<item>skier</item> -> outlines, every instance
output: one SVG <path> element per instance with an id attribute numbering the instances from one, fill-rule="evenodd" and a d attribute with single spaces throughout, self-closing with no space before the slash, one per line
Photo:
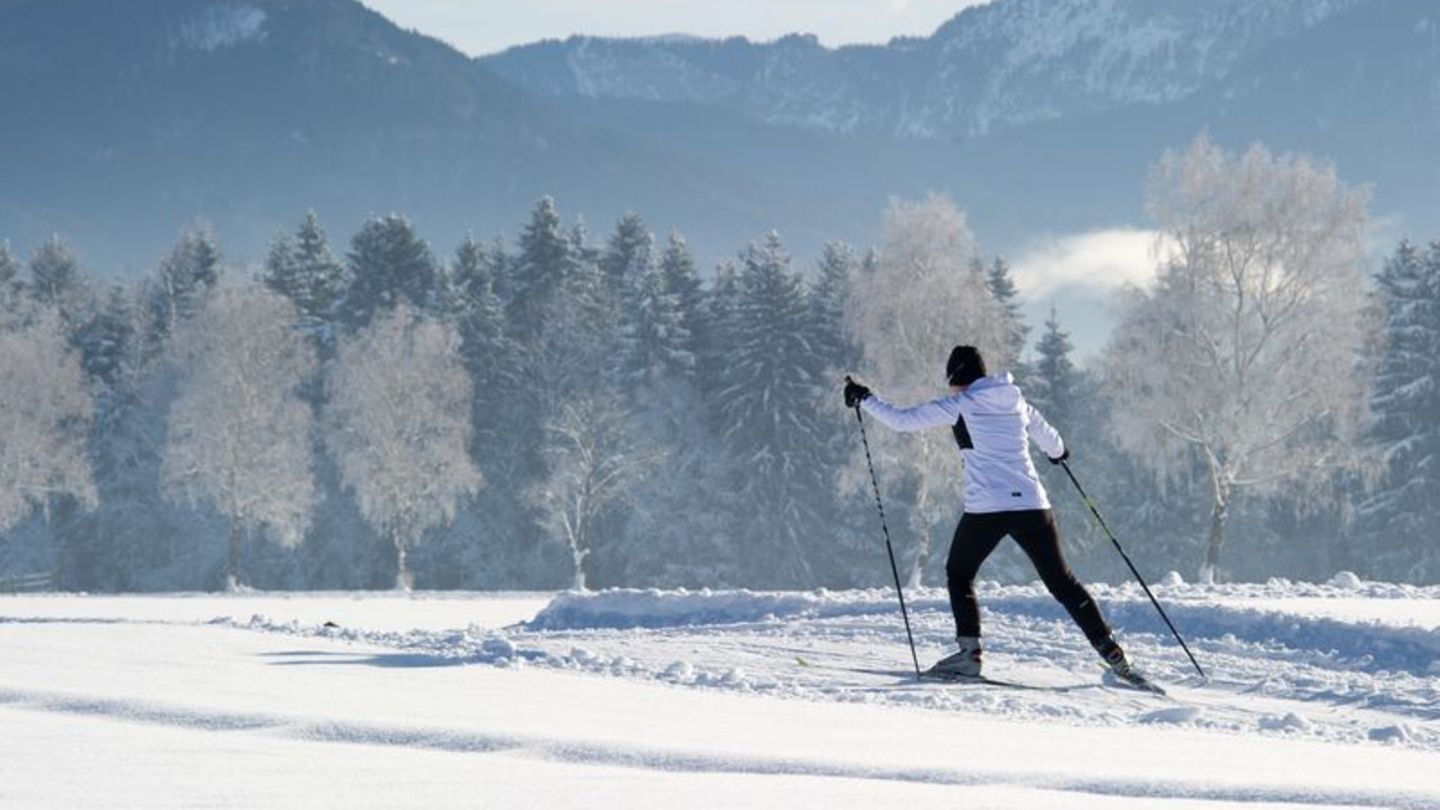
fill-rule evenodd
<path id="1" fill-rule="evenodd" d="M 1127 682 L 1144 680 L 1134 669 L 1091 596 L 1075 577 L 1063 555 L 1056 523 L 1045 491 L 1028 452 L 1027 434 L 1055 465 L 1070 457 L 1062 438 L 1026 400 L 1008 372 L 986 377 L 985 362 L 976 347 L 964 345 L 954 347 L 945 366 L 950 394 L 911 408 L 897 408 L 848 376 L 844 392 L 846 407 L 859 407 L 892 430 L 907 432 L 942 426 L 951 427 L 964 461 L 964 512 L 957 527 L 946 564 L 947 585 L 956 627 L 958 651 L 938 661 L 926 674 L 937 677 L 980 677 L 982 665 L 982 646 L 974 579 L 980 566 L 1006 535 L 1013 537 L 1032 562 L 1050 593 L 1063 605 L 1111 670 Z"/>

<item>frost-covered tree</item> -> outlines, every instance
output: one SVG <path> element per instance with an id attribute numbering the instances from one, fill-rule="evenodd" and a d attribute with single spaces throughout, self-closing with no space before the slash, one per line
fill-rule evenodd
<path id="1" fill-rule="evenodd" d="M 642 441 L 625 407 L 615 395 L 593 392 L 561 402 L 545 426 L 550 472 L 530 493 L 546 528 L 565 542 L 574 564 L 573 588 L 583 591 L 587 586 L 586 561 L 595 544 L 597 530 L 607 514 L 620 505 L 662 458 L 662 454 Z"/>
<path id="2" fill-rule="evenodd" d="M 1011 325 L 1011 330 L 1009 350 L 1018 376 L 1025 377 L 1028 369 L 1022 367 L 1021 360 L 1030 330 L 1023 318 L 1018 289 L 1014 282 L 1009 265 L 1003 258 L 996 256 L 985 272 L 988 288 L 995 299 L 1005 310 Z"/>
<path id="3" fill-rule="evenodd" d="M 328 380 L 329 403 L 324 437 L 346 487 L 354 492 L 361 513 L 369 524 L 390 542 L 395 552 L 397 588 L 409 589 L 413 584 L 406 553 L 431 529 L 454 520 L 461 498 L 476 492 L 483 482 L 468 453 L 472 389 L 457 350 L 459 339 L 452 327 L 419 315 L 402 301 L 392 312 L 378 314 L 371 325 L 341 344 Z"/>
<path id="4" fill-rule="evenodd" d="M 945 196 L 933 195 L 917 202 L 893 202 L 886 217 L 884 245 L 871 269 L 857 276 L 847 319 L 862 353 L 861 374 L 888 398 L 909 404 L 946 393 L 945 362 L 953 346 L 965 343 L 979 347 L 992 374 L 1006 368 L 1015 359 L 1011 352 L 1014 325 L 1003 306 L 990 293 L 987 276 L 964 212 Z M 870 438 L 883 483 L 895 502 L 908 502 L 910 526 L 918 541 L 908 580 L 916 586 L 931 557 L 936 530 L 953 520 L 962 498 L 960 458 L 951 436 L 942 430 L 900 435 L 876 430 Z M 860 482 L 851 475 L 846 484 L 859 487 Z"/>
<path id="5" fill-rule="evenodd" d="M 598 258 L 598 265 L 604 277 L 607 288 L 620 307 L 625 307 L 656 263 L 654 236 L 637 213 L 631 211 L 624 215 L 609 238 L 605 248 Z"/>
<path id="6" fill-rule="evenodd" d="M 79 288 L 83 286 L 84 282 L 77 258 L 69 246 L 57 236 L 52 236 L 35 249 L 29 261 L 30 278 L 29 289 L 31 298 L 40 304 L 56 307 L 64 314 Z"/>
<path id="7" fill-rule="evenodd" d="M 822 436 L 827 432 L 816 409 L 820 371 L 811 341 L 810 318 L 801 277 L 790 267 L 790 257 L 773 230 L 761 243 L 753 243 L 740 255 L 742 272 L 721 374 L 724 387 L 717 395 L 722 437 L 735 463 L 737 504 L 741 512 L 735 516 L 736 533 L 743 544 L 735 549 L 752 583 L 799 586 L 817 583 L 817 576 L 808 546 L 821 524 L 818 507 L 829 493 L 829 472 L 821 462 Z"/>
<path id="8" fill-rule="evenodd" d="M 859 362 L 859 352 L 844 321 L 854 279 L 859 271 L 860 262 L 852 247 L 843 243 L 833 242 L 824 246 L 816 277 L 807 294 L 814 334 L 813 341 L 823 367 L 839 373 L 853 369 Z"/>
<path id="9" fill-rule="evenodd" d="M 1037 407 L 1050 423 L 1064 434 L 1072 427 L 1080 427 L 1073 419 L 1080 380 L 1079 374 L 1071 358 L 1073 347 L 1068 333 L 1061 328 L 1056 308 L 1052 306 L 1040 338 L 1036 345 L 1036 355 L 1024 390 L 1027 400 Z"/>
<path id="10" fill-rule="evenodd" d="M 622 345 L 624 356 L 623 376 L 625 383 L 635 389 L 653 387 L 668 379 L 684 379 L 694 372 L 696 360 L 690 349 L 690 336 L 683 322 L 679 298 L 669 291 L 660 268 L 652 263 L 641 275 L 630 309 Z"/>
<path id="11" fill-rule="evenodd" d="M 1166 256 L 1153 286 L 1122 293 L 1117 325 L 1105 361 L 1108 385 L 1122 406 L 1113 410 L 1112 429 L 1124 448 L 1161 476 L 1198 461 L 1209 475 L 1211 516 L 1200 577 L 1213 582 L 1221 563 L 1230 506 L 1239 492 L 1270 493 L 1283 484 L 1316 490 L 1332 481 L 1334 471 L 1357 463 L 1352 438 L 1359 424 L 1365 381 L 1357 368 L 1367 332 L 1363 237 L 1367 220 L 1363 195 L 1343 185 L 1332 169 L 1295 156 L 1275 156 L 1257 145 L 1241 155 L 1229 154 L 1204 137 L 1182 152 L 1168 152 L 1152 170 L 1148 207 L 1158 224 Z"/>
<path id="12" fill-rule="evenodd" d="M 552 198 L 544 197 L 536 205 L 519 239 L 519 248 L 511 277 L 513 288 L 509 304 L 509 321 L 517 336 L 525 340 L 532 339 L 543 330 L 545 317 L 564 287 L 575 274 L 578 262 L 572 241 L 564 231 Z"/>
<path id="13" fill-rule="evenodd" d="M 20 274 L 22 269 L 20 261 L 15 255 L 8 240 L 0 240 L 0 287 L 9 287 L 22 284 Z"/>
<path id="14" fill-rule="evenodd" d="M 85 446 L 87 428 L 92 417 L 92 404 L 77 357 L 70 351 L 59 317 L 53 310 L 44 310 L 22 321 L 11 318 L 0 326 L 0 412 L 5 416 L 0 422 L 0 532 L 7 531 L 38 509 L 47 509 L 54 503 L 67 497 L 92 508 L 96 502 L 96 490 Z"/>
<path id="15" fill-rule="evenodd" d="M 399 214 L 390 214 L 369 219 L 353 237 L 347 254 L 348 282 L 338 303 L 341 322 L 352 331 L 365 328 L 377 314 L 389 311 L 403 303 L 426 312 L 434 303 L 433 297 L 437 284 L 437 267 L 429 247 L 417 234 L 407 218 Z"/>
<path id="16" fill-rule="evenodd" d="M 179 323 L 190 317 L 202 307 L 206 295 L 217 285 L 222 272 L 221 253 L 214 235 L 208 225 L 200 225 L 185 231 L 170 253 L 161 262 L 150 293 L 152 340 L 162 341 L 170 335 Z"/>
<path id="17" fill-rule="evenodd" d="M 675 297 L 679 318 L 679 324 L 687 336 L 686 350 L 698 359 L 702 346 L 707 342 L 709 328 L 705 308 L 705 292 L 692 253 L 684 236 L 678 232 L 671 232 L 660 260 L 660 270 L 663 276 L 666 292 Z"/>
<path id="18" fill-rule="evenodd" d="M 199 317 L 185 323 L 174 346 L 181 373 L 179 396 L 171 407 L 163 468 L 164 482 L 171 499 L 215 508 L 228 522 L 226 583 L 230 591 L 240 587 L 239 554 L 244 536 L 265 529 L 283 545 L 294 546 L 302 542 L 316 497 L 311 461 L 312 412 L 299 393 L 300 385 L 315 372 L 314 351 L 296 329 L 296 311 L 286 298 L 257 285 L 246 282 L 216 290 L 205 303 Z"/>
<path id="19" fill-rule="evenodd" d="M 1384 459 L 1378 490 L 1359 507 L 1359 519 L 1364 536 L 1373 539 L 1376 566 L 1387 576 L 1416 582 L 1433 581 L 1440 572 L 1440 459 L 1440 317 L 1440 240 L 1424 250 L 1408 242 L 1402 243 L 1387 261 L 1377 278 L 1383 315 L 1383 350 L 1379 360 L 1371 402 L 1372 422 L 1369 435 Z"/>
<path id="20" fill-rule="evenodd" d="M 88 379 L 103 390 L 109 391 L 118 384 L 126 363 L 131 361 L 137 335 L 137 319 L 130 293 L 122 286 L 116 285 L 111 287 L 104 300 L 75 332 L 71 342 L 80 350 L 82 367 Z"/>
<path id="21" fill-rule="evenodd" d="M 344 268 L 331 252 L 326 233 L 315 212 L 311 210 L 306 213 L 293 235 L 282 236 L 272 244 L 266 259 L 263 280 L 267 287 L 289 299 L 296 307 L 300 329 L 319 345 L 329 345 L 337 313 L 337 308 L 344 285 Z"/>
<path id="22" fill-rule="evenodd" d="M 740 292 L 740 271 L 734 260 L 725 260 L 716 266 L 711 287 L 703 308 L 706 340 L 698 347 L 697 366 L 699 373 L 699 387 L 707 402 L 718 405 L 717 395 L 725 385 L 725 371 L 730 361 L 730 352 L 736 335 L 735 316 L 739 308 Z M 718 420 L 718 407 L 713 407 L 711 414 Z"/>
<path id="23" fill-rule="evenodd" d="M 7 240 L 0 240 L 0 313 L 13 312 L 18 308 L 25 295 L 25 283 L 21 277 L 22 265 L 20 261 L 14 254 Z"/>

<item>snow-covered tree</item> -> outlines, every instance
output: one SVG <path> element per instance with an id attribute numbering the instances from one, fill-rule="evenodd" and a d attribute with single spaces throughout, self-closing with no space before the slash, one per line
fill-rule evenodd
<path id="1" fill-rule="evenodd" d="M 80 351 L 82 366 L 88 379 L 105 390 L 110 390 L 118 383 L 126 363 L 132 360 L 137 334 L 137 318 L 130 294 L 124 287 L 117 285 L 111 287 L 104 300 L 75 331 L 72 342 Z"/>
<path id="2" fill-rule="evenodd" d="M 544 330 L 545 314 L 551 310 L 554 300 L 575 273 L 578 262 L 571 239 L 564 231 L 552 198 L 544 197 L 536 205 L 519 239 L 519 249 L 511 277 L 513 285 L 508 314 L 510 324 L 519 338 L 529 340 Z"/>
<path id="3" fill-rule="evenodd" d="M 285 235 L 273 242 L 266 259 L 263 280 L 267 287 L 289 299 L 296 307 L 301 330 L 319 345 L 328 345 L 337 314 L 336 310 L 344 285 L 344 268 L 331 253 L 326 233 L 315 212 L 309 210 L 293 235 Z"/>
<path id="4" fill-rule="evenodd" d="M 181 390 L 170 411 L 163 474 L 168 493 L 174 500 L 211 506 L 228 520 L 227 586 L 231 591 L 240 586 L 239 552 L 244 535 L 266 529 L 281 543 L 292 547 L 303 540 L 316 496 L 311 461 L 312 412 L 299 393 L 299 386 L 315 372 L 314 351 L 296 329 L 296 312 L 287 299 L 258 285 L 244 282 L 216 290 L 206 301 L 199 317 L 185 323 L 174 346 L 181 372 Z"/>
<path id="5" fill-rule="evenodd" d="M 621 401 L 615 395 L 593 392 L 561 402 L 545 426 L 550 474 L 535 486 L 531 496 L 547 529 L 566 543 L 574 564 L 573 588 L 584 590 L 587 586 L 586 560 L 594 547 L 597 528 L 607 513 L 619 506 L 663 457 L 641 439 Z"/>
<path id="6" fill-rule="evenodd" d="M 639 279 L 623 337 L 624 364 L 623 371 L 626 384 L 636 389 L 652 387 L 667 379 L 684 379 L 694 372 L 696 360 L 689 348 L 691 338 L 683 324 L 679 298 L 669 291 L 660 268 L 652 263 Z"/>
<path id="7" fill-rule="evenodd" d="M 761 243 L 752 243 L 741 255 L 742 271 L 728 345 L 724 347 L 723 389 L 717 394 L 722 436 L 735 462 L 737 503 L 742 512 L 735 517 L 736 532 L 743 544 L 734 551 L 742 557 L 750 581 L 772 585 L 808 585 L 817 580 L 808 545 L 821 523 L 818 506 L 829 492 L 829 470 L 824 468 L 820 450 L 824 433 L 816 407 L 820 371 L 810 337 L 810 316 L 800 275 L 791 269 L 789 255 L 773 230 Z"/>
<path id="8" fill-rule="evenodd" d="M 1073 346 L 1068 333 L 1061 328 L 1056 308 L 1052 306 L 1040 338 L 1036 345 L 1036 356 L 1024 389 L 1027 400 L 1037 407 L 1052 425 L 1064 432 L 1073 427 L 1079 427 L 1072 418 L 1075 408 L 1080 379 L 1071 357 Z"/>
<path id="9" fill-rule="evenodd" d="M 862 353 L 861 375 L 886 397 L 907 405 L 946 394 L 945 362 L 956 344 L 975 345 L 982 353 L 992 374 L 1006 368 L 1015 359 L 1011 352 L 1013 324 L 1004 307 L 990 293 L 987 276 L 964 212 L 945 196 L 934 195 L 917 202 L 895 201 L 887 213 L 885 242 L 872 269 L 857 276 L 847 319 Z M 933 431 L 902 435 L 873 430 L 871 440 L 881 481 L 895 502 L 908 501 L 911 529 L 919 540 L 908 580 L 916 586 L 931 557 L 936 530 L 953 520 L 963 495 L 961 461 L 949 432 Z M 845 480 L 848 486 L 861 486 L 853 474 Z"/>
<path id="10" fill-rule="evenodd" d="M 1380 299 L 1384 312 L 1383 351 L 1379 360 L 1371 402 L 1373 420 L 1369 434 L 1384 459 L 1378 490 L 1360 506 L 1359 513 L 1364 535 L 1373 540 L 1375 562 L 1387 576 L 1416 582 L 1433 581 L 1440 568 L 1440 453 L 1440 311 L 1440 240 L 1424 250 L 1406 241 L 1399 246 L 1377 277 Z"/>
<path id="11" fill-rule="evenodd" d="M 47 309 L 21 321 L 12 318 L 0 326 L 0 412 L 5 416 L 0 422 L 0 532 L 7 531 L 35 511 L 67 497 L 92 508 L 96 502 L 96 491 L 85 445 L 87 428 L 92 417 L 92 404 L 77 357 L 70 351 L 58 314 Z"/>
<path id="12" fill-rule="evenodd" d="M 457 350 L 459 339 L 452 327 L 420 316 L 402 301 L 392 312 L 378 314 L 370 326 L 342 343 L 328 380 L 329 403 L 324 436 L 346 487 L 353 491 L 363 518 L 392 544 L 396 557 L 396 588 L 408 589 L 413 585 L 406 554 L 428 530 L 453 520 L 462 497 L 475 493 L 483 483 L 468 454 L 472 389 Z"/>
<path id="13" fill-rule="evenodd" d="M 417 234 L 407 218 L 399 214 L 390 214 L 369 219 L 353 237 L 347 254 L 348 282 L 338 303 L 340 319 L 350 331 L 364 329 L 378 313 L 387 312 L 403 303 L 423 311 L 431 309 L 437 284 L 437 267 L 429 247 Z"/>
<path id="14" fill-rule="evenodd" d="M 686 350 L 697 359 L 696 369 L 692 369 L 691 376 L 698 370 L 698 358 L 702 345 L 707 341 L 709 328 L 705 310 L 705 292 L 691 251 L 683 235 L 678 232 L 671 232 L 660 260 L 660 270 L 663 276 L 666 292 L 675 297 L 679 319 L 679 325 L 687 336 Z"/>
<path id="15" fill-rule="evenodd" d="M 604 277 L 607 289 L 614 298 L 618 307 L 624 308 L 657 262 L 653 235 L 638 214 L 632 211 L 624 215 L 609 238 L 605 248 L 598 258 L 598 265 Z"/>
<path id="16" fill-rule="evenodd" d="M 854 280 L 859 272 L 860 262 L 853 249 L 844 243 L 833 242 L 825 245 L 818 266 L 818 273 L 808 292 L 808 299 L 814 333 L 813 341 L 823 367 L 841 373 L 852 370 L 859 361 L 859 352 L 844 321 Z"/>
<path id="17" fill-rule="evenodd" d="M 52 236 L 35 249 L 29 261 L 30 277 L 29 290 L 31 298 L 38 303 L 57 308 L 63 315 L 67 314 L 78 290 L 85 284 L 77 258 L 71 248 L 57 236 Z"/>
<path id="18" fill-rule="evenodd" d="M 218 283 L 222 270 L 220 251 L 214 235 L 208 226 L 203 224 L 185 231 L 168 256 L 161 262 L 151 290 L 152 341 L 163 342 L 181 322 L 190 317 L 200 309 L 208 292 Z"/>
<path id="19" fill-rule="evenodd" d="M 993 297 L 1004 308 L 1011 326 L 1009 352 L 1012 359 L 1011 364 L 1016 372 L 1016 376 L 1023 380 L 1028 378 L 1030 369 L 1021 361 L 1030 330 L 1029 326 L 1024 322 L 1019 295 L 1019 291 L 1014 282 L 1008 263 L 1001 257 L 996 256 L 986 272 L 987 285 Z"/>
<path id="20" fill-rule="evenodd" d="M 1259 145 L 1237 157 L 1202 137 L 1185 151 L 1167 153 L 1153 169 L 1148 206 L 1159 227 L 1163 263 L 1153 286 L 1123 292 L 1117 325 L 1105 358 L 1108 385 L 1122 405 L 1113 412 L 1112 428 L 1121 445 L 1161 476 L 1199 460 L 1210 480 L 1211 519 L 1200 577 L 1212 582 L 1220 567 L 1231 500 L 1240 492 L 1270 493 L 1283 484 L 1316 487 L 1330 483 L 1334 471 L 1357 463 L 1352 438 L 1359 424 L 1365 381 L 1357 369 L 1368 328 L 1364 272 L 1365 205 L 1363 195 L 1344 186 L 1331 169 L 1294 156 L 1274 156 Z"/>

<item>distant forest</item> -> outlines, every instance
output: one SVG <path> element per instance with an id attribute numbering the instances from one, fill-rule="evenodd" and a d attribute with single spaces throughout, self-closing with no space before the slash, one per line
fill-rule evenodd
<path id="1" fill-rule="evenodd" d="M 892 204 L 879 246 L 829 244 L 815 261 L 793 261 L 778 233 L 761 234 L 729 260 L 701 272 L 682 233 L 656 236 L 635 213 L 598 235 L 542 198 L 517 235 L 462 242 L 439 255 L 402 213 L 374 217 L 343 243 L 332 243 L 316 211 L 274 239 L 262 268 L 227 267 L 219 237 L 204 225 L 189 230 L 146 277 L 102 285 L 57 235 L 25 257 L 0 246 L 0 577 L 50 571 L 58 589 L 97 591 L 414 588 L 517 589 L 624 586 L 798 588 L 880 586 L 889 580 L 854 414 L 841 404 L 842 377 L 850 372 L 903 405 L 944 394 L 943 365 L 952 344 L 977 344 L 995 373 L 1006 369 L 1072 447 L 1072 466 L 1144 572 L 1214 580 L 1325 579 L 1341 570 L 1399 582 L 1440 583 L 1440 243 L 1398 245 L 1377 270 L 1365 259 L 1366 199 L 1326 166 L 1259 148 L 1232 154 L 1203 138 L 1164 157 L 1152 168 L 1147 207 L 1159 234 L 1156 283 L 1116 294 L 1117 327 L 1097 364 L 1077 369 L 1060 315 L 1026 324 L 1006 261 L 982 251 L 960 206 L 941 195 Z M 962 509 L 960 459 L 948 431 L 900 436 L 869 428 L 900 561 L 911 582 L 943 582 L 943 549 Z M 1121 581 L 1127 576 L 1066 479 L 1036 455 L 1074 562 L 1084 578 Z M 1034 580 L 1029 564 L 1010 547 L 991 560 L 982 578 Z"/>

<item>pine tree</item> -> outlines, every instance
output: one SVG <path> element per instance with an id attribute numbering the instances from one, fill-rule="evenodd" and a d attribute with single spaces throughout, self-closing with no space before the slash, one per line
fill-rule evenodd
<path id="1" fill-rule="evenodd" d="M 370 219 L 353 238 L 347 255 L 348 284 L 339 302 L 340 321 L 349 329 L 358 330 L 367 326 L 378 313 L 391 311 L 403 301 L 420 311 L 430 311 L 433 306 L 437 279 L 437 267 L 428 245 L 418 237 L 407 218 L 397 213 Z"/>
<path id="2" fill-rule="evenodd" d="M 299 328 L 319 346 L 329 346 L 333 339 L 333 328 L 337 313 L 336 309 L 344 284 L 344 268 L 334 257 L 330 250 L 326 233 L 314 211 L 309 210 L 293 236 L 285 236 L 274 242 L 265 262 L 264 284 L 272 290 L 290 299 L 297 309 Z"/>
<path id="3" fill-rule="evenodd" d="M 651 387 L 668 378 L 682 379 L 692 373 L 695 367 L 695 356 L 689 351 L 690 336 L 682 323 L 679 301 L 666 287 L 664 278 L 658 266 L 651 264 L 641 278 L 626 324 L 624 339 L 625 358 L 624 379 L 632 389 Z"/>
<path id="4" fill-rule="evenodd" d="M 202 305 L 207 294 L 218 282 L 221 272 L 221 254 L 214 236 L 208 226 L 200 225 L 185 232 L 167 257 L 161 262 L 151 294 L 152 325 L 154 337 L 162 340 L 171 334 L 176 324 L 191 317 Z"/>
<path id="5" fill-rule="evenodd" d="M 1008 263 L 1002 258 L 997 256 L 986 272 L 987 286 L 994 298 L 999 302 L 1009 318 L 1011 332 L 1009 342 L 1010 355 L 1014 358 L 1013 365 L 1017 375 L 1023 378 L 1028 377 L 1028 371 L 1022 359 L 1023 353 L 1030 329 L 1024 322 L 1018 290 L 1013 281 Z"/>
<path id="6" fill-rule="evenodd" d="M 859 351 L 847 332 L 845 321 L 845 311 L 850 293 L 851 279 L 857 271 L 858 260 L 852 248 L 845 244 L 836 242 L 825 245 L 818 269 L 818 276 L 808 294 L 816 352 L 822 366 L 833 371 L 852 370 L 859 361 Z"/>
<path id="7" fill-rule="evenodd" d="M 712 288 L 706 299 L 704 320 L 706 327 L 706 338 L 697 357 L 699 372 L 699 387 L 707 402 L 718 403 L 717 395 L 725 385 L 726 371 L 731 361 L 730 353 L 738 330 L 735 321 L 741 295 L 740 272 L 734 261 L 723 261 L 716 267 Z M 720 424 L 717 412 L 716 425 Z"/>
<path id="8" fill-rule="evenodd" d="M 8 240 L 0 240 L 0 312 L 13 310 L 18 304 L 24 291 L 24 284 L 20 276 L 22 269 L 21 263 L 15 256 L 12 251 Z"/>
<path id="9" fill-rule="evenodd" d="M 488 468 L 496 462 L 483 448 L 492 447 L 507 434 L 506 408 L 521 376 L 518 348 L 508 334 L 504 308 L 495 290 L 496 278 L 504 260 L 503 253 L 467 237 L 458 247 L 448 273 L 454 298 L 450 308 L 461 340 L 461 359 L 472 380 L 474 391 L 474 408 L 472 452 L 479 463 Z"/>
<path id="10" fill-rule="evenodd" d="M 1073 349 L 1068 333 L 1061 329 L 1056 310 L 1053 306 L 1044 326 L 1045 330 L 1036 346 L 1037 358 L 1025 389 L 1026 398 L 1039 409 L 1051 424 L 1063 432 L 1076 426 L 1072 418 L 1078 386 L 1078 375 L 1070 356 Z"/>
<path id="11" fill-rule="evenodd" d="M 635 212 L 627 212 L 618 223 L 598 261 L 607 289 L 620 307 L 626 307 L 655 262 L 654 236 Z"/>
<path id="12" fill-rule="evenodd" d="M 60 306 L 74 287 L 81 283 L 79 264 L 73 252 L 58 236 L 53 236 L 38 247 L 31 256 L 29 266 L 31 278 L 30 293 L 32 298 L 43 305 Z"/>
<path id="13" fill-rule="evenodd" d="M 105 391 L 113 390 L 118 384 L 133 353 L 136 336 L 136 319 L 129 295 L 123 286 L 112 287 L 103 303 L 79 330 L 73 342 L 79 348 L 82 368 L 90 381 Z"/>
<path id="14" fill-rule="evenodd" d="M 666 291 L 676 299 L 680 325 L 689 337 L 685 348 L 698 359 L 704 344 L 708 342 L 709 326 L 706 319 L 705 292 L 691 251 L 683 235 L 678 232 L 671 232 L 660 261 L 660 269 L 663 276 Z"/>
<path id="15" fill-rule="evenodd" d="M 1431 581 L 1440 571 L 1440 451 L 1440 427 L 1435 418 L 1440 412 L 1440 240 L 1424 251 L 1404 241 L 1387 261 L 1377 279 L 1384 315 L 1384 349 L 1376 373 L 1371 401 L 1373 420 L 1371 438 L 1383 456 L 1384 472 L 1379 491 L 1361 506 L 1359 514 L 1364 533 L 1374 538 L 1378 568 L 1388 576 L 1411 581 Z"/>
<path id="16" fill-rule="evenodd" d="M 522 232 L 512 275 L 513 288 L 509 304 L 508 320 L 516 335 L 525 341 L 533 340 L 543 329 L 545 313 L 575 270 L 577 263 L 570 238 L 564 231 L 552 197 L 541 198 L 532 211 L 531 219 Z"/>
<path id="17" fill-rule="evenodd" d="M 817 577 L 806 544 L 821 525 L 816 505 L 828 487 L 816 454 L 823 435 L 815 409 L 818 370 L 813 346 L 809 343 L 809 314 L 800 277 L 790 269 L 790 260 L 777 234 L 772 231 L 761 244 L 751 244 L 741 256 L 743 266 L 728 365 L 723 376 L 727 386 L 720 394 L 723 436 L 735 457 L 740 478 L 736 486 L 742 513 L 736 517 L 745 546 L 735 550 L 748 566 L 749 580 L 762 585 L 802 586 L 816 583 Z"/>
<path id="18" fill-rule="evenodd" d="M 54 308 L 59 314 L 68 333 L 73 333 L 78 323 L 87 318 L 92 296 L 89 285 L 74 253 L 58 236 L 52 236 L 32 253 L 29 265 L 31 279 L 29 287 L 30 298 L 41 305 Z"/>

